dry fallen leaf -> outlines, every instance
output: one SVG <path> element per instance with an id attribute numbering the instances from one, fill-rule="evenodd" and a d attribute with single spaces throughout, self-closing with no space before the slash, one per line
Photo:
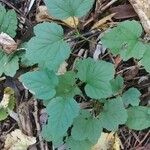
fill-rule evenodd
<path id="1" fill-rule="evenodd" d="M 7 108 L 10 100 L 11 100 L 11 97 L 14 93 L 13 89 L 12 89 L 9 87 L 8 87 L 4 89 L 4 94 L 2 99 L 0 103 L 0 109 L 2 107 L 3 108 Z"/>
<path id="2" fill-rule="evenodd" d="M 67 70 L 68 63 L 65 62 L 61 64 L 58 70 L 57 75 L 61 75 L 65 73 Z"/>
<path id="3" fill-rule="evenodd" d="M 150 34 L 150 0 L 129 0 L 129 1 L 138 15 L 140 19 L 146 33 Z"/>
<path id="4" fill-rule="evenodd" d="M 111 21 L 112 17 L 116 14 L 114 13 L 112 14 L 111 14 L 103 18 L 94 24 L 91 29 L 95 29 L 100 27 L 102 25 L 108 21 Z"/>
<path id="5" fill-rule="evenodd" d="M 113 150 L 120 150 L 121 144 L 121 142 L 117 134 L 118 133 L 115 133 L 114 138 L 115 139 L 114 142 L 113 146 Z"/>
<path id="6" fill-rule="evenodd" d="M 69 26 L 73 28 L 75 28 L 79 23 L 79 19 L 76 17 L 72 18 L 74 17 L 70 17 L 62 21 L 65 23 Z"/>
<path id="7" fill-rule="evenodd" d="M 121 143 L 119 138 L 118 135 L 112 132 L 110 133 L 106 133 L 102 132 L 100 137 L 97 143 L 92 149 L 93 150 L 120 150 L 120 147 Z"/>
<path id="8" fill-rule="evenodd" d="M 119 55 L 114 58 L 115 65 L 116 69 L 120 63 L 122 60 L 122 59 Z"/>
<path id="9" fill-rule="evenodd" d="M 36 16 L 36 20 L 37 22 L 50 21 L 52 18 L 53 17 L 49 15 L 48 11 L 46 6 L 42 5 L 38 7 Z"/>
<path id="10" fill-rule="evenodd" d="M 4 52 L 7 52 L 5 53 L 9 54 L 13 52 L 17 49 L 17 43 L 7 34 L 2 32 L 0 35 L 0 48 L 2 48 Z"/>
<path id="11" fill-rule="evenodd" d="M 9 134 L 7 134 L 5 142 L 4 150 L 27 150 L 27 148 L 31 145 L 35 144 L 36 143 L 36 139 L 35 137 L 31 137 L 24 134 L 22 132 L 20 129 L 15 129 L 17 130 L 13 131 Z"/>

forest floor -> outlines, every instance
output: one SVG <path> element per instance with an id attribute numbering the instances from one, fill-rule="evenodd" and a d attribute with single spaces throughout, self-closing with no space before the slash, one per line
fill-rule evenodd
<path id="1" fill-rule="evenodd" d="M 82 32 L 86 37 L 90 37 L 91 42 L 75 39 L 77 45 L 73 47 L 74 51 L 67 62 L 68 66 L 72 65 L 76 59 L 76 57 L 86 57 L 86 56 L 106 59 L 104 60 L 110 59 L 114 62 L 117 67 L 118 74 L 124 77 L 125 81 L 126 87 L 135 87 L 139 89 L 142 93 L 140 98 L 142 105 L 149 105 L 150 99 L 150 77 L 148 73 L 138 68 L 132 58 L 125 63 L 123 63 L 120 57 L 114 57 L 110 54 L 106 53 L 102 54 L 96 52 L 97 46 L 96 44 L 99 40 L 99 34 L 104 31 L 113 26 L 117 23 L 126 20 L 136 20 L 140 21 L 138 13 L 134 9 L 131 4 L 128 0 L 96 0 L 93 9 L 85 16 L 81 19 L 79 27 Z M 17 99 L 17 103 L 14 110 L 8 118 L 0 122 L 0 150 L 5 148 L 3 147 L 6 143 L 6 135 L 7 135 L 16 129 L 21 129 L 22 132 L 27 135 L 32 135 L 37 138 L 37 142 L 33 145 L 27 149 L 32 150 L 41 149 L 41 142 L 38 142 L 41 140 L 41 136 L 39 132 L 41 129 L 42 121 L 47 117 L 42 103 L 41 101 L 35 102 L 32 98 L 31 93 L 27 90 L 24 87 L 18 80 L 18 76 L 23 73 L 33 68 L 31 67 L 21 67 L 21 66 L 14 77 L 5 76 L 0 78 L 0 99 L 2 99 L 4 95 L 4 89 L 7 87 L 11 87 L 15 92 L 15 98 Z M 17 35 L 15 37 L 15 42 L 20 43 L 27 42 L 33 35 L 33 27 L 37 24 L 44 21 L 53 21 L 63 25 L 65 32 L 66 36 L 72 33 L 67 26 L 59 20 L 51 18 L 47 13 L 43 0 L 0 0 L 0 4 L 4 6 L 7 10 L 12 9 L 17 13 L 17 15 L 19 22 L 17 31 Z M 148 129 L 140 131 L 131 130 L 124 126 L 120 126 L 118 132 L 117 130 L 117 135 L 120 140 L 120 149 L 127 150 L 150 150 L 150 130 Z M 52 143 L 43 141 L 46 146 L 45 150 L 52 149 Z M 97 32 L 91 34 L 89 31 L 93 26 L 94 24 L 97 28 Z M 18 117 L 15 118 L 16 114 L 19 117 L 21 124 L 16 121 Z M 71 22 L 67 22 L 68 25 L 71 26 Z M 16 150 L 23 150 L 21 149 L 13 149 Z M 74 45 L 73 41 L 71 44 Z M 96 24 L 98 21 L 98 25 Z M 141 84 L 139 85 L 139 81 Z"/>

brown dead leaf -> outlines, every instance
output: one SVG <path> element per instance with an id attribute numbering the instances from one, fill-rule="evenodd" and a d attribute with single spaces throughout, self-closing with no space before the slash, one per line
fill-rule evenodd
<path id="1" fill-rule="evenodd" d="M 116 67 L 119 65 L 122 60 L 120 56 L 119 55 L 114 58 L 115 66 Z"/>
<path id="2" fill-rule="evenodd" d="M 2 48 L 4 52 L 7 52 L 5 53 L 9 54 L 13 52 L 17 49 L 17 43 L 12 39 L 14 38 L 12 38 L 7 34 L 2 32 L 0 35 L 0 48 Z"/>
<path id="3" fill-rule="evenodd" d="M 112 132 L 110 133 L 106 133 L 102 132 L 100 137 L 97 143 L 92 149 L 93 150 L 120 150 L 120 147 L 121 143 L 119 138 L 118 135 Z"/>
<path id="4" fill-rule="evenodd" d="M 135 10 L 139 17 L 146 33 L 150 34 L 150 0 L 129 0 L 129 1 Z"/>
<path id="5" fill-rule="evenodd" d="M 37 22 L 50 21 L 52 18 L 53 17 L 49 15 L 48 11 L 46 6 L 42 5 L 38 7 L 36 16 L 36 20 Z"/>
<path id="6" fill-rule="evenodd" d="M 26 135 L 21 132 L 21 130 L 17 129 L 16 130 L 11 132 L 11 133 L 6 135 L 5 146 L 4 145 L 4 150 L 27 150 L 27 148 L 31 145 L 35 144 L 36 143 L 36 139 L 35 137 L 31 137 Z"/>
<path id="7" fill-rule="evenodd" d="M 115 13 L 114 18 L 117 19 L 124 19 L 131 18 L 137 16 L 137 15 L 133 8 L 130 4 L 123 4 L 125 5 L 121 5 L 114 7 L 113 7 L 109 9 L 111 13 Z"/>
<path id="8" fill-rule="evenodd" d="M 111 14 L 103 18 L 94 24 L 91 29 L 95 29 L 100 27 L 100 26 L 104 24 L 108 21 L 111 21 L 112 17 L 116 14 L 114 13 L 112 14 Z"/>
<path id="9" fill-rule="evenodd" d="M 68 63 L 65 62 L 61 64 L 58 70 L 57 75 L 61 75 L 65 73 L 67 70 Z"/>
<path id="10" fill-rule="evenodd" d="M 70 17 L 62 21 L 72 28 L 75 28 L 79 23 L 79 19 L 76 17 L 72 18 L 74 17 Z"/>
<path id="11" fill-rule="evenodd" d="M 4 94 L 2 99 L 0 103 L 0 109 L 2 107 L 3 108 L 7 108 L 9 104 L 10 100 L 12 100 L 11 96 L 14 95 L 14 92 L 12 88 L 8 87 L 7 86 L 4 90 Z"/>

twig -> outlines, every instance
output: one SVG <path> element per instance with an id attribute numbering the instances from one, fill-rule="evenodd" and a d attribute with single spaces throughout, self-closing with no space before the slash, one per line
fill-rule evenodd
<path id="1" fill-rule="evenodd" d="M 113 0 L 111 1 L 100 10 L 103 11 L 105 10 L 113 4 L 119 0 Z"/>
<path id="2" fill-rule="evenodd" d="M 33 115 L 35 120 L 37 131 L 37 133 L 39 140 L 41 150 L 44 150 L 44 145 L 42 137 L 40 131 L 41 131 L 40 126 L 38 119 L 38 113 L 37 102 L 38 101 L 34 100 L 34 110 Z"/>
<path id="3" fill-rule="evenodd" d="M 138 137 L 135 132 L 131 132 L 133 136 L 136 140 L 137 141 L 140 143 L 140 141 Z"/>
<path id="4" fill-rule="evenodd" d="M 49 150 L 47 142 L 45 144 L 45 150 Z"/>
<path id="5" fill-rule="evenodd" d="M 133 69 L 139 66 L 137 65 L 133 65 L 135 66 L 131 66 L 121 70 L 116 73 L 117 75 L 131 69 Z"/>
<path id="6" fill-rule="evenodd" d="M 148 131 L 148 132 L 144 137 L 139 143 L 137 146 L 137 147 L 140 146 L 141 146 L 141 145 L 150 134 L 150 131 Z"/>
<path id="7" fill-rule="evenodd" d="M 100 34 L 102 32 L 99 30 L 90 30 L 90 31 L 83 34 L 81 34 L 81 36 L 75 36 L 67 37 L 66 36 L 64 40 L 67 42 L 71 42 L 75 40 L 80 39 L 82 35 L 82 37 L 85 37 L 86 38 L 92 35 L 94 35 L 95 36 Z"/>
<path id="8" fill-rule="evenodd" d="M 29 13 L 35 1 L 36 0 L 31 0 L 30 3 L 29 7 L 28 8 L 27 15 Z"/>
<path id="9" fill-rule="evenodd" d="M 101 14 L 108 8 L 113 4 L 119 0 L 113 0 L 111 1 L 107 4 L 101 8 L 100 6 L 100 10 L 99 8 L 95 13 L 94 18 L 93 16 L 87 21 L 89 22 L 87 22 L 82 26 L 85 27 L 91 23 L 92 22 L 98 19 Z"/>

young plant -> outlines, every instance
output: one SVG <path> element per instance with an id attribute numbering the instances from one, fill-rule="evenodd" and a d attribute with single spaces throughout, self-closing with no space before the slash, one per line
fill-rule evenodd
<path id="1" fill-rule="evenodd" d="M 139 106 L 139 102 L 140 92 L 135 88 L 131 88 L 124 92 L 124 79 L 120 76 L 115 77 L 115 69 L 114 64 L 101 60 L 96 61 L 91 58 L 83 59 L 78 60 L 74 70 L 69 71 L 62 75 L 57 74 L 58 69 L 63 62 L 68 59 L 71 52 L 71 49 L 69 45 L 65 40 L 63 28 L 55 23 L 47 23 L 49 22 L 39 24 L 34 27 L 34 32 L 35 36 L 27 43 L 27 48 L 25 57 L 33 64 L 38 64 L 38 70 L 36 71 L 26 73 L 20 77 L 20 81 L 24 84 L 37 99 L 41 99 L 44 102 L 48 116 L 47 124 L 44 125 L 42 129 L 42 135 L 45 140 L 52 141 L 54 146 L 56 147 L 60 144 L 66 143 L 66 149 L 77 150 L 81 149 L 84 150 L 90 150 L 93 145 L 97 143 L 103 129 L 107 129 L 109 131 L 116 131 L 120 125 L 126 124 L 129 128 L 137 130 L 148 128 L 150 125 L 150 111 L 148 107 L 144 106 Z M 115 55 L 120 54 L 123 59 L 126 60 L 132 57 L 141 61 L 147 71 L 149 71 L 149 44 L 144 43 L 140 38 L 140 36 L 143 30 L 140 24 L 135 21 L 126 21 L 121 23 L 103 36 L 102 39 L 103 44 Z M 82 17 L 88 12 L 93 5 L 94 0 L 45 0 L 45 2 L 50 14 L 57 19 L 65 19 L 69 17 Z M 80 102 L 77 97 L 83 98 L 81 102 L 85 101 L 90 104 L 89 109 L 84 109 L 80 107 Z"/>

